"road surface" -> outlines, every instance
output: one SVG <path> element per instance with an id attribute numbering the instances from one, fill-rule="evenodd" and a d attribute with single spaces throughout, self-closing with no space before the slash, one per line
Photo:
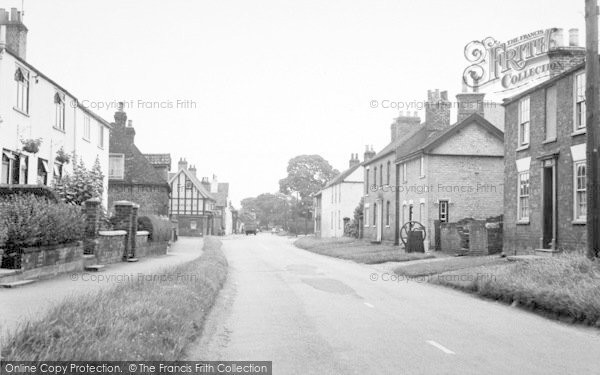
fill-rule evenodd
<path id="1" fill-rule="evenodd" d="M 204 337 L 189 352 L 190 360 L 273 360 L 273 374 L 600 374 L 600 330 L 568 325 L 499 303 L 488 301 L 450 289 L 423 283 L 384 281 L 390 277 L 382 267 L 362 265 L 319 255 L 295 248 L 289 239 L 267 234 L 255 236 L 242 236 L 225 239 L 223 248 L 230 264 L 229 278 L 207 322 Z"/>

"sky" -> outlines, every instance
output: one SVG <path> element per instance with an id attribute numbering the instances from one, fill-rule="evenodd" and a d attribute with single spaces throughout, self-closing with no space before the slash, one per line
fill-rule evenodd
<path id="1" fill-rule="evenodd" d="M 554 27 L 580 29 L 580 43 L 585 43 L 584 0 L 463 0 L 385 1 L 381 0 L 299 1 L 275 0 L 254 1 L 114 0 L 24 0 L 24 21 L 29 30 L 26 60 L 75 95 L 83 104 L 111 122 L 117 101 L 125 101 L 128 116 L 136 130 L 136 144 L 143 153 L 171 153 L 174 170 L 182 156 L 197 167 L 199 176 L 216 176 L 220 182 L 230 182 L 230 198 L 236 207 L 243 198 L 278 190 L 278 180 L 285 177 L 288 160 L 302 154 L 320 154 L 340 171 L 347 168 L 351 153 L 359 153 L 361 161 L 367 143 L 380 151 L 390 140 L 390 125 L 399 112 L 386 103 L 425 101 L 428 89 L 448 90 L 451 98 L 461 91 L 462 73 L 468 64 L 464 56 L 465 44 L 490 36 L 505 41 L 536 30 Z M 0 8 L 21 7 L 21 0 L 0 0 Z"/>

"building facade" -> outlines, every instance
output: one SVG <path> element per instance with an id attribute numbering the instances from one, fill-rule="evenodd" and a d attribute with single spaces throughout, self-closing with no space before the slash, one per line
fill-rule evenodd
<path id="1" fill-rule="evenodd" d="M 397 230 L 399 223 L 395 214 L 395 206 L 396 196 L 393 188 L 397 177 L 397 171 L 395 163 L 396 157 L 396 148 L 417 131 L 421 121 L 415 112 L 413 115 L 400 113 L 399 117 L 391 124 L 391 139 L 389 144 L 376 154 L 372 148 L 367 147 L 364 156 L 364 179 L 363 192 L 364 196 L 363 231 L 363 237 L 375 242 L 384 242 L 398 244 L 398 234 Z"/>
<path id="2" fill-rule="evenodd" d="M 127 119 L 127 115 L 122 108 L 124 104 L 120 103 L 119 108 L 115 113 L 110 136 L 110 148 L 108 177 L 109 177 L 108 195 L 109 207 L 113 206 L 113 202 L 124 200 L 134 202 L 140 206 L 138 216 L 149 215 L 169 215 L 169 201 L 170 187 L 163 175 L 150 162 L 135 145 L 135 130 L 132 125 L 132 121 Z"/>
<path id="3" fill-rule="evenodd" d="M 353 219 L 354 211 L 359 204 L 363 194 L 363 169 L 357 154 L 352 154 L 349 163 L 349 168 L 344 171 L 330 182 L 320 191 L 315 196 L 315 201 L 314 205 L 315 213 L 314 218 L 315 232 L 318 236 L 325 237 L 343 237 L 345 228 L 349 221 Z"/>
<path id="4" fill-rule="evenodd" d="M 203 236 L 213 234 L 215 210 L 216 211 L 215 200 L 202 182 L 196 176 L 196 168 L 192 166 L 188 167 L 187 160 L 181 159 L 178 163 L 178 171 L 172 174 L 169 180 L 171 195 L 169 202 L 169 207 L 170 217 L 177 220 L 178 224 L 178 233 L 182 236 Z"/>
<path id="5" fill-rule="evenodd" d="M 108 186 L 109 138 L 110 124 L 97 115 L 80 104 L 74 95 L 26 61 L 27 29 L 23 23 L 21 13 L 14 8 L 9 13 L 0 8 L 0 148 L 2 152 L 2 163 L 0 167 L 0 184 L 41 184 L 50 186 L 64 175 L 72 173 L 74 163 L 81 160 L 89 170 L 97 160 L 105 177 L 103 181 L 104 191 L 102 199 L 103 205 L 107 206 Z M 41 141 L 38 151 L 26 147 L 26 143 L 37 140 Z M 73 156 L 69 162 L 65 161 L 61 154 Z"/>
<path id="6" fill-rule="evenodd" d="M 431 90 L 428 94 L 428 102 L 431 108 L 426 111 L 426 121 L 415 134 L 406 140 L 396 151 L 396 164 L 399 172 L 396 191 L 398 206 L 398 221 L 402 224 L 411 221 L 417 221 L 423 225 L 426 233 L 425 249 L 436 250 L 436 222 L 455 222 L 469 218 L 481 220 L 501 215 L 503 211 L 503 132 L 484 118 L 483 93 L 462 93 L 457 95 L 458 110 L 457 123 L 450 125 L 450 108 L 446 93 Z"/>
<path id="7" fill-rule="evenodd" d="M 529 252 L 536 250 L 551 252 L 563 250 L 586 251 L 586 123 L 585 94 L 585 64 L 579 64 L 547 81 L 505 101 L 506 115 L 504 221 L 504 252 L 509 253 Z"/>

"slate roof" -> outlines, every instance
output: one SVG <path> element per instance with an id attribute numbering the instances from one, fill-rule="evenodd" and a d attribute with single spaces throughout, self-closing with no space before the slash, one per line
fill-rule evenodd
<path id="1" fill-rule="evenodd" d="M 399 137 L 395 140 L 391 142 L 380 151 L 372 158 L 363 162 L 361 165 L 365 166 L 370 164 L 393 152 L 402 144 L 409 138 L 425 126 L 422 124 L 418 126 L 411 127 L 411 131 L 409 134 L 405 134 Z"/>
<path id="2" fill-rule="evenodd" d="M 358 164 L 344 171 L 337 176 L 332 180 L 325 185 L 322 190 L 324 190 L 334 185 L 344 181 L 347 178 L 355 171 L 360 167 L 363 165 L 359 164 Z"/>
<path id="3" fill-rule="evenodd" d="M 474 122 L 486 129 L 500 140 L 504 139 L 504 133 L 480 115 L 474 113 L 462 121 L 442 130 L 430 130 L 425 127 L 421 127 L 418 131 L 399 145 L 396 150 L 396 162 L 410 157 L 415 154 L 423 152 L 427 152 L 446 140 L 452 135 L 468 125 Z"/>

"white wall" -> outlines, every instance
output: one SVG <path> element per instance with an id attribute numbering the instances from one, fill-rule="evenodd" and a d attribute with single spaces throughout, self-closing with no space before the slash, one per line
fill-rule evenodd
<path id="1" fill-rule="evenodd" d="M 13 56 L 4 51 L 0 56 L 0 148 L 12 151 L 21 151 L 22 147 L 21 139 L 42 138 L 42 143 L 39 152 L 35 155 L 22 151 L 29 157 L 28 176 L 28 184 L 35 184 L 37 180 L 37 169 L 38 157 L 47 160 L 50 168 L 48 186 L 52 181 L 52 168 L 57 151 L 61 146 L 68 153 L 74 152 L 83 159 L 85 166 L 90 169 L 98 157 L 104 176 L 104 188 L 103 205 L 107 205 L 109 128 L 90 116 L 90 141 L 82 139 L 83 131 L 84 117 L 89 116 L 85 111 L 78 107 L 76 99 L 39 75 L 36 71 L 21 64 Z M 14 75 L 18 65 L 30 72 L 29 95 L 29 112 L 25 114 L 15 110 L 17 86 Z M 55 109 L 54 96 L 57 91 L 65 93 L 65 127 L 64 131 L 54 128 L 55 118 Z M 98 147 L 99 129 L 102 129 L 104 136 L 104 147 Z M 72 162 L 64 167 L 64 173 L 72 173 Z"/>
<path id="2" fill-rule="evenodd" d="M 342 237 L 344 234 L 344 225 L 343 218 L 347 217 L 353 220 L 354 210 L 358 205 L 363 194 L 364 187 L 363 176 L 363 168 L 360 167 L 343 181 L 327 188 L 322 191 L 321 210 L 321 237 Z M 333 229 L 332 226 L 332 217 L 333 219 Z"/>

